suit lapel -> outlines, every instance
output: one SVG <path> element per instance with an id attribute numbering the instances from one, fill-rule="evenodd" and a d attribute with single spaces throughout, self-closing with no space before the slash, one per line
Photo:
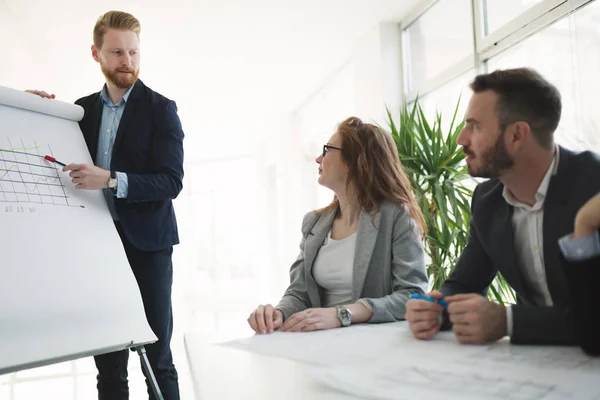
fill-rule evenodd
<path id="1" fill-rule="evenodd" d="M 358 226 L 353 266 L 352 291 L 352 297 L 353 301 L 357 300 L 361 295 L 364 285 L 370 262 L 379 231 L 376 227 L 380 227 L 381 212 L 376 213 L 374 218 L 364 211 L 360 214 Z"/>
<path id="2" fill-rule="evenodd" d="M 548 288 L 555 304 L 561 304 L 565 302 L 569 295 L 565 283 L 565 277 L 560 264 L 560 257 L 559 248 L 557 244 L 560 237 L 565 234 L 564 227 L 573 225 L 573 217 L 571 213 L 565 211 L 569 198 L 569 187 L 574 178 L 567 173 L 569 153 L 564 149 L 560 147 L 559 154 L 557 173 L 551 177 L 544 203 L 543 234 L 544 265 L 545 269 Z"/>
<path id="3" fill-rule="evenodd" d="M 130 94 L 126 104 L 125 109 L 121 118 L 115 139 L 113 150 L 119 147 L 122 142 L 125 135 L 127 131 L 128 126 L 135 116 L 139 104 L 142 96 L 144 87 L 142 81 L 138 79 L 135 84 Z"/>
<path id="4" fill-rule="evenodd" d="M 321 305 L 319 290 L 312 273 L 314 261 L 318 252 L 331 228 L 334 218 L 337 213 L 337 209 L 326 215 L 322 215 L 309 233 L 305 242 L 305 277 L 307 284 L 307 291 L 313 307 L 320 307 Z"/>
<path id="5" fill-rule="evenodd" d="M 89 128 L 84 132 L 84 136 L 86 140 L 90 154 L 94 164 L 96 163 L 96 160 L 98 145 L 100 124 L 102 115 L 103 107 L 103 103 L 99 93 L 98 93 L 91 105 L 88 123 Z"/>

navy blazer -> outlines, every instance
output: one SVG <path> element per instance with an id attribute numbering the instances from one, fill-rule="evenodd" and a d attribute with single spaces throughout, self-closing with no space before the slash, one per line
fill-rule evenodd
<path id="1" fill-rule="evenodd" d="M 115 209 L 127 238 L 137 248 L 144 251 L 155 251 L 164 249 L 179 243 L 177 224 L 172 202 L 182 190 L 183 182 L 183 141 L 184 135 L 175 102 L 155 92 L 143 84 L 142 80 L 137 80 L 130 94 L 116 134 L 111 163 L 111 170 L 127 173 L 128 179 L 128 196 L 124 199 L 115 198 Z M 75 101 L 86 111 L 79 124 L 91 156 L 95 163 L 103 105 L 99 92 Z"/>
<path id="2" fill-rule="evenodd" d="M 569 289 L 561 264 L 561 255 L 557 239 L 572 232 L 576 213 L 587 200 L 600 191 L 600 156 L 591 152 L 575 153 L 561 147 L 559 151 L 558 166 L 555 174 L 551 177 L 544 204 L 543 229 L 543 244 L 544 264 L 548 287 L 554 306 L 542 306 L 534 304 L 516 257 L 512 224 L 513 207 L 506 202 L 502 195 L 504 186 L 498 179 L 491 179 L 478 185 L 473 194 L 469 241 L 451 274 L 440 290 L 445 295 L 460 293 L 485 293 L 496 275 L 500 272 L 517 294 L 517 304 L 512 306 L 513 324 L 511 342 L 522 344 L 578 344 L 578 337 L 575 331 Z"/>

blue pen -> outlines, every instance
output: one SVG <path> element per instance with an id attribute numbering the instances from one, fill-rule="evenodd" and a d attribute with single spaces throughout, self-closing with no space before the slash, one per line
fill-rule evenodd
<path id="1" fill-rule="evenodd" d="M 440 304 L 442 306 L 445 308 L 449 305 L 448 304 L 443 298 L 439 299 L 433 298 L 428 296 L 422 295 L 416 293 L 412 293 L 410 297 L 412 299 L 417 299 L 424 300 Z"/>

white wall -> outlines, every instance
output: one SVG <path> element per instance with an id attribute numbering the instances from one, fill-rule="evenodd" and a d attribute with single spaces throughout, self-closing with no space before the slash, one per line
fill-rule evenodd
<path id="1" fill-rule="evenodd" d="M 333 194 L 328 190 L 319 186 L 317 182 L 318 174 L 315 159 L 320 153 L 323 145 L 335 131 L 337 124 L 350 116 L 356 116 L 367 122 L 375 122 L 387 128 L 385 109 L 386 105 L 392 110 L 397 109 L 402 102 L 400 29 L 397 23 L 384 22 L 376 25 L 366 32 L 355 45 L 348 58 L 290 118 L 290 137 L 284 137 L 281 142 L 282 166 L 286 177 L 282 183 L 285 200 L 281 204 L 286 224 L 281 227 L 282 243 L 285 247 L 279 265 L 284 265 L 288 268 L 292 261 L 288 255 L 297 253 L 302 217 L 307 211 L 325 206 L 331 201 Z"/>
<path id="2" fill-rule="evenodd" d="M 373 120 L 385 126 L 386 117 L 385 110 L 386 105 L 392 110 L 398 108 L 402 101 L 402 82 L 401 33 L 399 24 L 388 22 L 379 24 L 366 34 L 356 46 L 352 55 L 350 62 L 355 71 L 355 99 L 357 116 L 366 121 Z"/>

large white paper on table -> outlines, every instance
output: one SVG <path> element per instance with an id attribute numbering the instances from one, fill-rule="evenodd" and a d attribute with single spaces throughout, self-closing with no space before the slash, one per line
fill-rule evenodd
<path id="1" fill-rule="evenodd" d="M 446 399 L 504 399 L 508 400 L 559 399 L 600 400 L 600 359 L 588 357 L 578 347 L 534 346 L 511 345 L 507 340 L 488 345 L 472 346 L 459 344 L 451 332 L 442 332 L 429 342 L 414 339 L 405 322 L 378 325 L 358 325 L 347 328 L 305 333 L 275 332 L 269 335 L 260 335 L 221 344 L 227 346 L 262 354 L 280 357 L 310 364 L 314 378 L 329 386 L 352 395 L 367 399 L 414 399 L 415 395 L 442 397 Z"/>
<path id="2" fill-rule="evenodd" d="M 55 100 L 43 99 L 34 95 L 0 86 L 0 374 L 22 369 L 106 352 L 156 341 L 155 336 L 147 323 L 140 293 L 101 191 L 76 190 L 67 174 L 60 171 L 61 167 L 44 160 L 44 155 L 50 155 L 65 163 L 93 163 L 77 122 L 84 116 L 82 107 Z"/>

